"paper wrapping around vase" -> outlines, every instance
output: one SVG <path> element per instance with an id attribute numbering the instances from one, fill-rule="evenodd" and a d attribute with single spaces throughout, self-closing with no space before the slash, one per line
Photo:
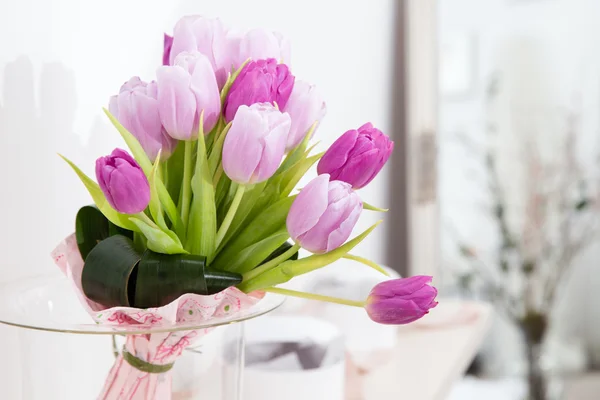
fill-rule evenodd
<path id="1" fill-rule="evenodd" d="M 96 323 L 107 325 L 119 325 L 168 326 L 176 323 L 195 324 L 204 323 L 210 319 L 240 314 L 258 302 L 260 298 L 247 295 L 237 289 L 232 287 L 214 295 L 205 296 L 193 294 L 186 294 L 166 305 L 158 308 L 139 309 L 128 307 L 115 307 L 107 309 L 85 297 L 81 284 L 81 276 L 84 264 L 79 252 L 74 234 L 66 238 L 55 250 L 52 255 L 56 263 L 71 281 L 81 302 Z M 123 358 L 122 354 L 117 357 L 98 400 L 168 400 L 171 395 L 171 371 L 160 373 L 147 373 L 135 368 Z M 193 344 L 196 340 L 210 331 L 209 329 L 156 333 L 145 335 L 128 335 L 124 349 L 139 360 L 158 366 L 173 364 L 182 353 L 184 349 Z"/>
<path id="2" fill-rule="evenodd" d="M 245 347 L 244 400 L 344 400 L 345 359 L 343 338 L 337 328 L 326 321 L 304 316 L 268 316 L 246 322 Z"/>

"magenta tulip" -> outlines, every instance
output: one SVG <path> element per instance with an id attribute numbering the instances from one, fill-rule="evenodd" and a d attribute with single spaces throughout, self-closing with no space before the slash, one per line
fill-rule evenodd
<path id="1" fill-rule="evenodd" d="M 327 173 L 331 175 L 332 179 L 339 180 L 350 183 L 354 189 L 359 189 L 371 182 L 384 166 L 393 151 L 394 143 L 384 134 L 370 123 L 366 123 L 357 130 L 350 130 L 337 139 L 320 160 L 317 169 L 319 174 Z"/>
<path id="2" fill-rule="evenodd" d="M 165 33 L 164 35 L 163 54 L 163 65 L 170 65 L 170 57 L 173 41 L 173 37 Z"/>
<path id="3" fill-rule="evenodd" d="M 150 190 L 149 183 L 144 173 L 138 163 L 126 152 L 120 149 L 115 149 L 109 156 L 101 157 L 96 161 L 96 175 L 98 183 L 101 189 L 109 203 L 116 211 L 126 214 L 136 214 L 145 210 L 149 203 L 150 199 Z"/>
<path id="4" fill-rule="evenodd" d="M 296 80 L 291 94 L 284 111 L 290 114 L 292 123 L 286 147 L 288 151 L 296 147 L 304 138 L 311 126 L 316 122 L 320 123 L 326 114 L 326 105 L 320 93 L 315 86 L 302 81 Z"/>
<path id="5" fill-rule="evenodd" d="M 176 143 L 166 132 L 162 125 L 159 113 L 156 82 L 145 83 L 138 77 L 133 77 L 121 87 L 119 94 L 111 97 L 109 104 L 109 111 L 126 129 L 136 137 L 150 159 L 154 160 L 158 154 L 161 149 L 161 157 L 164 161 L 174 150 Z"/>
<path id="6" fill-rule="evenodd" d="M 253 29 L 238 38 L 239 44 L 238 44 L 237 67 L 248 59 L 257 60 L 273 58 L 282 63 L 290 64 L 291 59 L 290 54 L 290 44 L 288 40 L 278 32 L 274 32 L 263 29 Z"/>
<path id="7" fill-rule="evenodd" d="M 187 16 L 180 19 L 174 28 L 172 46 L 169 52 L 169 63 L 174 66 L 176 57 L 183 52 L 188 52 L 197 51 L 207 57 L 215 74 L 219 88 L 223 87 L 238 57 L 237 49 L 232 54 L 231 47 L 228 42 L 228 32 L 226 28 L 220 20 L 198 16 Z"/>
<path id="8" fill-rule="evenodd" d="M 220 94 L 214 73 L 208 59 L 197 51 L 180 53 L 175 59 L 175 66 L 162 66 L 157 71 L 157 94 L 159 114 L 163 125 L 170 136 L 179 140 L 192 140 L 197 138 L 200 114 L 204 111 L 204 133 L 208 134 L 216 124 L 220 114 L 221 105 L 220 100 Z"/>
<path id="9" fill-rule="evenodd" d="M 286 64 L 277 64 L 276 59 L 268 59 L 249 62 L 242 70 L 230 89 L 229 93 L 224 105 L 224 111 L 226 122 L 232 121 L 238 109 L 241 105 L 245 105 L 249 106 L 256 103 L 266 103 L 277 104 L 280 109 L 284 110 L 293 88 L 295 79 Z"/>
<path id="10" fill-rule="evenodd" d="M 368 298 L 365 308 L 370 318 L 374 321 L 383 324 L 407 324 L 417 320 L 425 315 L 438 304 L 435 300 L 438 292 L 436 288 L 430 285 L 432 278 L 431 276 L 414 276 L 408 278 L 388 280 L 380 283 L 372 289 Z"/>
<path id="11" fill-rule="evenodd" d="M 323 253 L 331 251 L 342 245 L 349 237 L 362 211 L 362 203 L 358 195 L 354 192 L 349 184 L 341 181 L 330 181 L 329 175 L 323 174 L 314 179 L 303 188 L 294 200 L 287 217 L 287 229 L 292 239 L 306 250 L 315 253 Z"/>
<path id="12" fill-rule="evenodd" d="M 231 180 L 241 184 L 251 184 L 264 181 L 272 176 L 278 168 L 285 153 L 285 146 L 291 122 L 288 114 L 281 112 L 269 103 L 258 103 L 251 106 L 242 105 L 237 112 L 224 142 L 222 162 L 224 171 Z"/>

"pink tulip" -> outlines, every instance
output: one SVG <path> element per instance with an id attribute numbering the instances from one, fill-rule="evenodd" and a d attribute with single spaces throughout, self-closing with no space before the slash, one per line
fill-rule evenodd
<path id="1" fill-rule="evenodd" d="M 242 105 L 237 112 L 225 140 L 223 150 L 223 170 L 231 180 L 241 184 L 251 184 L 264 181 L 272 176 L 279 166 L 285 152 L 285 146 L 291 122 L 288 114 L 281 112 L 269 103 L 258 103 L 250 106 Z"/>
<path id="2" fill-rule="evenodd" d="M 100 187 L 110 205 L 118 212 L 126 214 L 136 214 L 145 210 L 149 203 L 150 199 L 150 190 L 149 183 L 144 173 L 138 163 L 126 152 L 120 149 L 115 149 L 109 156 L 101 157 L 96 161 L 96 176 Z"/>
<path id="3" fill-rule="evenodd" d="M 208 134 L 216 124 L 221 110 L 220 95 L 215 76 L 208 59 L 199 52 L 185 52 L 179 54 L 175 59 L 175 66 L 162 66 L 157 71 L 158 107 L 161 121 L 167 132 L 172 137 L 179 140 L 192 140 L 197 138 L 200 114 L 204 111 L 204 133 Z"/>
<path id="4" fill-rule="evenodd" d="M 296 147 L 304 138 L 311 126 L 316 122 L 321 122 L 326 113 L 326 105 L 320 93 L 315 86 L 302 81 L 296 80 L 292 91 L 284 111 L 290 114 L 292 123 L 286 148 L 288 151 Z"/>
<path id="5" fill-rule="evenodd" d="M 354 189 L 362 188 L 372 181 L 384 166 L 393 151 L 394 143 L 378 129 L 374 128 L 370 122 L 355 130 L 350 130 L 337 139 L 320 160 L 317 169 L 319 174 L 328 173 L 334 179 L 350 183 Z"/>
<path id="6" fill-rule="evenodd" d="M 383 324 L 407 324 L 417 320 L 425 315 L 438 304 L 435 300 L 437 293 L 437 289 L 430 285 L 432 278 L 431 276 L 414 276 L 408 278 L 388 280 L 380 283 L 373 288 L 368 298 L 365 308 L 370 318 L 374 321 Z"/>
<path id="7" fill-rule="evenodd" d="M 174 150 L 176 143 L 166 132 L 162 125 L 159 113 L 157 97 L 157 89 L 156 82 L 153 81 L 149 83 L 144 82 L 138 77 L 133 77 L 121 87 L 119 94 L 111 97 L 109 104 L 109 110 L 118 121 L 131 133 L 136 137 L 150 159 L 154 160 L 162 148 L 161 156 L 163 160 L 168 158 Z"/>
<path id="8" fill-rule="evenodd" d="M 233 119 L 238 109 L 241 105 L 245 105 L 249 106 L 256 103 L 269 103 L 273 104 L 277 103 L 278 107 L 283 110 L 287 103 L 293 88 L 295 79 L 285 64 L 278 64 L 275 59 L 253 61 L 249 63 L 244 67 L 235 81 L 232 85 L 224 105 L 225 120 L 229 122 Z"/>
<path id="9" fill-rule="evenodd" d="M 187 16 L 180 19 L 174 28 L 172 46 L 169 53 L 169 60 L 171 65 L 175 64 L 175 60 L 178 55 L 183 52 L 187 52 L 198 51 L 208 58 L 216 77 L 219 88 L 223 87 L 238 57 L 237 51 L 233 54 L 230 49 L 227 29 L 219 19 L 208 18 L 195 15 L 197 16 Z"/>
<path id="10" fill-rule="evenodd" d="M 263 29 L 253 29 L 238 37 L 238 43 L 237 67 L 248 59 L 257 60 L 273 58 L 282 63 L 290 64 L 291 58 L 290 44 L 288 39 L 278 32 L 274 32 Z M 232 38 L 231 40 L 236 40 Z"/>
<path id="11" fill-rule="evenodd" d="M 349 237 L 361 213 L 363 207 L 359 196 L 354 192 L 349 184 L 339 181 L 330 181 L 329 175 L 323 174 L 314 179 L 303 188 L 294 201 L 287 216 L 287 228 L 291 238 L 305 249 L 314 253 L 323 253 L 331 251 L 342 245 Z"/>

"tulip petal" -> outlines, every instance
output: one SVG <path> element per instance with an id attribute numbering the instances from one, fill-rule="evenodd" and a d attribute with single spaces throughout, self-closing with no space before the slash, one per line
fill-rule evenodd
<path id="1" fill-rule="evenodd" d="M 194 95 L 190 90 L 191 77 L 181 66 L 162 66 L 157 71 L 157 94 L 160 118 L 165 129 L 170 136 L 176 139 L 183 140 L 190 140 L 198 133 L 193 131 L 193 126 L 196 115 L 196 100 Z"/>
<path id="2" fill-rule="evenodd" d="M 396 325 L 401 324 L 407 324 L 415 321 L 423 317 L 429 311 L 421 309 L 414 301 L 400 298 L 391 298 L 388 299 L 367 304 L 366 309 L 371 319 L 381 324 L 392 324 Z"/>
<path id="3" fill-rule="evenodd" d="M 190 87 L 196 98 L 198 112 L 204 111 L 204 131 L 207 135 L 215 126 L 219 117 L 221 109 L 220 94 L 216 78 L 213 70 L 208 59 L 198 53 L 198 57 L 195 62 L 195 67 L 191 77 L 191 83 Z"/>
<path id="4" fill-rule="evenodd" d="M 270 131 L 261 141 L 263 148 L 259 164 L 253 175 L 252 183 L 261 182 L 271 177 L 275 172 L 281 163 L 282 158 L 285 153 L 285 148 L 289 131 L 291 125 L 291 121 L 288 114 L 272 113 L 281 118 L 276 126 L 271 126 Z"/>
<path id="5" fill-rule="evenodd" d="M 337 180 L 337 178 L 333 174 L 337 172 L 336 170 L 344 166 L 348 159 L 348 155 L 353 148 L 358 138 L 358 131 L 354 130 L 349 130 L 337 139 L 321 159 L 317 167 L 318 174 L 327 173 L 332 174 L 332 179 Z"/>
<path id="6" fill-rule="evenodd" d="M 376 286 L 373 292 L 374 295 L 380 297 L 389 297 L 410 295 L 432 282 L 432 276 L 413 276 L 411 277 L 405 278 L 400 281 L 396 280 L 390 280 L 382 282 Z"/>
<path id="7" fill-rule="evenodd" d="M 253 137 L 253 133 L 263 131 L 266 124 L 258 114 L 253 112 L 246 106 L 241 106 L 238 111 L 230 129 L 225 139 L 223 147 L 223 168 L 228 177 L 234 181 L 240 183 L 249 183 L 253 174 L 259 163 L 263 148 L 258 140 Z"/>
<path id="8" fill-rule="evenodd" d="M 328 205 L 328 197 L 329 175 L 323 174 L 315 178 L 304 187 L 297 196 L 289 211 L 286 223 L 288 231 L 291 237 L 295 240 L 312 228 L 318 223 L 319 219 L 326 210 Z"/>
<path id="9" fill-rule="evenodd" d="M 339 247 L 344 244 L 351 234 L 361 214 L 362 210 L 362 203 L 359 203 L 358 205 L 351 209 L 350 213 L 347 216 L 341 223 L 338 228 L 337 228 L 330 233 L 327 240 L 327 252 L 331 251 Z"/>

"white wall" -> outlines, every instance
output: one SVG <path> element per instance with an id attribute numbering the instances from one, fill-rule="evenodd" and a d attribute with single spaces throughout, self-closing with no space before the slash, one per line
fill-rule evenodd
<path id="1" fill-rule="evenodd" d="M 75 0 L 20 0 L 0 3 L 0 148 L 4 154 L 0 160 L 2 227 L 0 235 L 0 249 L 3 255 L 0 265 L 0 280 L 7 281 L 25 276 L 55 271 L 48 254 L 59 241 L 73 230 L 73 218 L 78 207 L 90 201 L 77 179 L 54 153 L 60 152 L 70 157 L 88 173 L 93 172 L 93 160 L 121 143 L 102 115 L 101 109 L 123 81 L 135 74 L 149 80 L 161 59 L 163 31 L 169 31 L 180 16 L 189 13 L 219 16 L 231 25 L 242 28 L 261 26 L 278 30 L 290 37 L 293 47 L 292 64 L 295 75 L 318 84 L 326 95 L 329 111 L 318 135 L 326 145 L 346 130 L 370 120 L 384 131 L 389 131 L 393 17 L 393 1 L 322 1 L 284 2 L 275 0 L 245 1 L 176 1 L 140 0 L 95 2 Z M 21 343 L 34 356 L 22 367 L 16 329 L 1 326 L 0 333 L 4 346 L 3 360 L 0 364 L 0 399 L 41 399 L 92 398 L 96 388 L 86 388 L 97 374 L 104 374 L 110 362 L 110 342 L 104 338 L 67 337 L 56 334 L 30 333 Z M 380 230 L 362 244 L 358 252 L 377 261 L 383 261 L 384 229 Z M 361 193 L 368 202 L 386 207 L 386 172 Z M 21 369 L 40 378 L 21 384 Z M 357 231 L 370 225 L 377 216 L 372 215 L 362 219 Z M 99 364 L 80 362 L 88 350 L 91 358 L 101 357 Z"/>
<path id="2" fill-rule="evenodd" d="M 519 139 L 515 135 L 519 127 L 523 131 L 523 118 L 529 118 L 529 126 L 547 135 L 544 146 L 551 151 L 558 151 L 555 134 L 560 130 L 556 124 L 557 111 L 580 103 L 583 146 L 589 150 L 598 144 L 600 100 L 600 32 L 597 23 L 600 12 L 600 1 L 590 0 L 440 0 L 439 18 L 440 24 L 439 36 L 441 42 L 455 34 L 470 34 L 477 44 L 473 62 L 475 67 L 474 87 L 470 94 L 459 98 L 440 100 L 440 199 L 443 229 L 453 224 L 461 236 L 483 249 L 489 249 L 495 245 L 493 221 L 482 218 L 482 181 L 476 179 L 484 176 L 461 146 L 457 143 L 455 134 L 459 132 L 480 141 L 484 139 L 485 110 L 484 99 L 485 87 L 493 72 L 500 72 L 503 80 L 497 117 L 500 122 L 501 139 L 507 152 Z M 600 288 L 600 276 L 597 269 L 598 249 L 592 249 L 579 261 L 558 313 L 557 334 L 570 339 L 576 334 L 587 341 L 590 350 L 595 350 L 598 358 L 600 310 L 597 293 Z M 490 348 L 496 348 L 493 367 L 497 372 L 517 357 L 516 333 L 503 329 L 491 339 Z M 449 230 L 443 230 L 442 235 L 444 264 L 448 267 L 460 264 L 458 256 L 451 243 Z M 505 169 L 506 178 L 512 178 L 514 193 L 511 199 L 518 202 L 523 184 L 516 169 Z M 513 159 L 513 167 L 519 163 L 518 159 Z"/>

